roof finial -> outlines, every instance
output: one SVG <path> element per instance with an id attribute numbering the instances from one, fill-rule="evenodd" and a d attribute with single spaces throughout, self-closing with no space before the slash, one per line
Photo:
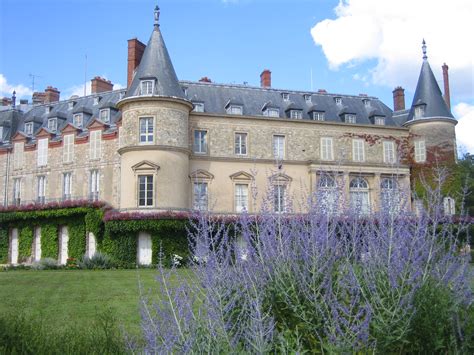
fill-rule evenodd
<path id="1" fill-rule="evenodd" d="M 12 94 L 12 108 L 15 108 L 16 106 L 16 91 L 14 90 Z"/>
<path id="2" fill-rule="evenodd" d="M 157 4 L 154 10 L 154 25 L 155 27 L 159 27 L 159 23 L 160 9 L 158 5 Z"/>
<path id="3" fill-rule="evenodd" d="M 427 60 L 427 56 L 426 51 L 427 53 L 427 48 L 425 40 L 423 39 L 422 43 L 423 59 L 426 60 Z"/>

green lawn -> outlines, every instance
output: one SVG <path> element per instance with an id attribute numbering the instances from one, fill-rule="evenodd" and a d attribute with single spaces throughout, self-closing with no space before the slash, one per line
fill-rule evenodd
<path id="1" fill-rule="evenodd" d="M 128 332 L 135 333 L 139 331 L 139 289 L 138 284 L 140 279 L 146 291 L 156 289 L 156 283 L 154 279 L 158 274 L 156 269 L 141 269 L 137 270 L 116 270 L 92 271 L 86 270 L 18 271 L 0 272 L 0 314 L 4 314 L 10 311 L 22 310 L 33 317 L 40 317 L 45 321 L 54 323 L 58 326 L 72 322 L 86 326 L 99 314 L 109 309 L 125 328 Z"/>

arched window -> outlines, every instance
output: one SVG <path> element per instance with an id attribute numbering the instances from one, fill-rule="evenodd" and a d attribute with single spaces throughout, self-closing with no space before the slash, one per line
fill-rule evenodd
<path id="1" fill-rule="evenodd" d="M 335 180 L 333 176 L 327 175 L 321 175 L 319 179 L 317 197 L 318 204 L 320 209 L 323 213 L 334 214 L 337 212 L 338 202 L 338 192 L 337 185 Z"/>
<path id="2" fill-rule="evenodd" d="M 350 185 L 350 206 L 352 211 L 357 211 L 361 214 L 370 214 L 370 207 L 369 190 L 367 181 L 360 177 L 358 177 L 351 180 Z"/>
<path id="3" fill-rule="evenodd" d="M 387 212 L 391 214 L 394 213 L 398 213 L 400 209 L 400 199 L 399 188 L 396 179 L 392 178 L 383 178 L 380 185 L 381 191 L 381 208 L 383 212 Z"/>

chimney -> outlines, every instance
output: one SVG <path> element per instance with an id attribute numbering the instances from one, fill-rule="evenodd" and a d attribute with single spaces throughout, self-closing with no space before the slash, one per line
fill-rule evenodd
<path id="1" fill-rule="evenodd" d="M 393 90 L 393 94 L 394 110 L 395 111 L 405 110 L 405 99 L 404 90 L 402 87 L 398 86 Z"/>
<path id="2" fill-rule="evenodd" d="M 449 79 L 448 70 L 449 68 L 447 64 L 445 62 L 442 67 L 443 74 L 444 88 L 444 99 L 448 107 L 448 109 L 451 109 L 450 102 L 450 96 Z"/>
<path id="3" fill-rule="evenodd" d="M 111 81 L 107 80 L 104 78 L 97 76 L 91 80 L 91 93 L 93 94 L 102 92 L 111 91 L 113 90 L 113 85 Z"/>
<path id="4" fill-rule="evenodd" d="M 318 91 L 316 92 L 321 93 L 326 93 L 328 92 L 324 89 L 318 89 Z"/>
<path id="5" fill-rule="evenodd" d="M 204 78 L 203 76 L 200 80 L 199 78 L 199 82 L 206 83 L 212 83 L 212 80 L 206 76 Z"/>
<path id="6" fill-rule="evenodd" d="M 142 57 L 145 49 L 146 45 L 139 41 L 139 40 L 135 38 L 128 40 L 128 57 L 127 80 L 127 88 L 130 87 L 136 69 L 140 63 Z"/>
<path id="7" fill-rule="evenodd" d="M 12 102 L 11 99 L 12 98 L 4 97 L 3 96 L 2 102 L 2 106 L 10 106 Z"/>
<path id="8" fill-rule="evenodd" d="M 260 79 L 261 79 L 260 83 L 261 87 L 268 88 L 272 87 L 271 86 L 271 71 L 267 69 L 264 69 L 260 75 Z"/>
<path id="9" fill-rule="evenodd" d="M 39 104 L 43 104 L 45 102 L 46 98 L 46 93 L 42 92 L 34 92 L 32 96 L 32 99 L 33 105 Z"/>
<path id="10" fill-rule="evenodd" d="M 58 102 L 60 98 L 60 91 L 58 91 L 58 89 L 51 86 L 48 86 L 45 90 L 45 99 L 44 103 Z"/>

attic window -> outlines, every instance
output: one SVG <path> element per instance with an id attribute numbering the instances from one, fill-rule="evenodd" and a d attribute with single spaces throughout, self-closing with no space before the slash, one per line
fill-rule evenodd
<path id="1" fill-rule="evenodd" d="M 188 88 L 186 87 L 181 88 L 183 89 L 184 95 L 185 96 L 187 97 L 188 92 Z"/>
<path id="2" fill-rule="evenodd" d="M 108 108 L 104 109 L 101 109 L 99 113 L 100 120 L 106 123 L 109 123 L 110 121 L 110 109 Z"/>
<path id="3" fill-rule="evenodd" d="M 0 141 L 3 141 L 3 128 L 4 127 L 0 126 Z"/>
<path id="4" fill-rule="evenodd" d="M 74 114 L 73 119 L 74 125 L 77 127 L 82 127 L 83 125 L 83 117 L 82 113 L 77 113 L 79 114 Z"/>
<path id="5" fill-rule="evenodd" d="M 229 105 L 226 111 L 228 113 L 226 114 L 238 115 L 242 115 L 243 113 L 243 107 L 239 105 Z"/>
<path id="6" fill-rule="evenodd" d="M 71 101 L 69 102 L 68 103 L 68 107 L 69 109 L 73 109 L 76 102 L 75 101 Z"/>
<path id="7" fill-rule="evenodd" d="M 363 102 L 365 107 L 370 107 L 371 105 L 370 100 L 368 99 L 364 99 L 362 100 Z"/>
<path id="8" fill-rule="evenodd" d="M 303 95 L 306 102 L 311 102 L 311 95 L 309 94 L 305 94 Z"/>
<path id="9" fill-rule="evenodd" d="M 28 135 L 32 135 L 33 131 L 33 123 L 31 122 L 27 122 L 29 123 L 25 123 L 25 133 Z"/>
<path id="10" fill-rule="evenodd" d="M 53 109 L 53 107 L 51 106 L 46 106 L 45 111 L 47 112 L 45 113 L 50 113 Z"/>
<path id="11" fill-rule="evenodd" d="M 319 121 L 323 121 L 325 120 L 324 113 L 325 112 L 317 111 L 313 111 L 312 114 L 312 119 L 315 120 Z"/>
<path id="12" fill-rule="evenodd" d="M 385 125 L 385 118 L 381 116 L 375 116 L 374 121 L 375 125 Z"/>
<path id="13" fill-rule="evenodd" d="M 266 108 L 263 112 L 264 116 L 273 117 L 279 117 L 280 113 L 278 108 Z"/>
<path id="14" fill-rule="evenodd" d="M 281 95 L 283 100 L 288 101 L 289 101 L 289 93 L 282 93 Z"/>
<path id="15" fill-rule="evenodd" d="M 342 98 L 340 97 L 335 97 L 334 100 L 336 104 L 342 104 Z"/>
<path id="16" fill-rule="evenodd" d="M 141 95 L 153 95 L 154 91 L 154 81 L 152 80 L 142 80 L 141 83 Z"/>
<path id="17" fill-rule="evenodd" d="M 204 103 L 200 102 L 193 102 L 194 107 L 193 111 L 196 112 L 204 112 Z"/>
<path id="18" fill-rule="evenodd" d="M 52 132 L 56 132 L 57 128 L 57 119 L 55 118 L 50 118 L 52 119 L 48 119 L 48 129 Z"/>
<path id="19" fill-rule="evenodd" d="M 94 96 L 94 101 L 93 103 L 94 105 L 98 105 L 101 99 L 101 98 L 100 96 L 96 96 L 95 98 Z"/>
<path id="20" fill-rule="evenodd" d="M 119 99 L 123 99 L 125 95 L 125 92 L 120 92 L 119 95 Z"/>
<path id="21" fill-rule="evenodd" d="M 345 117 L 345 122 L 348 123 L 356 123 L 356 115 L 352 114 L 346 114 Z"/>
<path id="22" fill-rule="evenodd" d="M 425 109 L 424 105 L 419 105 L 421 106 L 416 106 L 414 109 L 414 118 L 420 118 L 424 117 L 425 113 Z"/>
<path id="23" fill-rule="evenodd" d="M 300 110 L 290 110 L 290 118 L 295 119 L 302 119 L 302 111 Z"/>

